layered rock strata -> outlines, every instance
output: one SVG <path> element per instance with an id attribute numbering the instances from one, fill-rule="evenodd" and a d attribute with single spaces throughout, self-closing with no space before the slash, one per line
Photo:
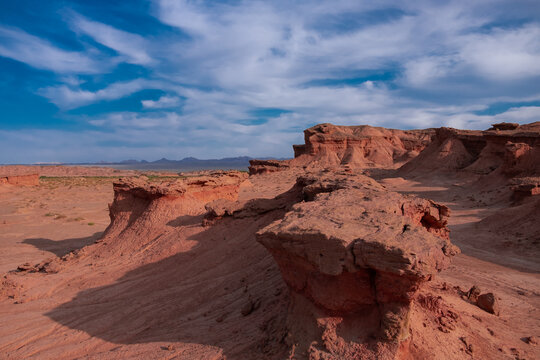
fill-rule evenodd
<path id="1" fill-rule="evenodd" d="M 304 131 L 305 145 L 294 145 L 295 158 L 292 163 L 298 164 L 331 166 L 346 165 L 350 167 L 392 167 L 396 163 L 406 161 L 415 156 L 431 143 L 431 137 L 434 133 L 434 129 L 420 130 L 399 130 L 374 127 L 366 125 L 360 126 L 337 126 L 330 124 L 319 124 Z"/>
<path id="2" fill-rule="evenodd" d="M 430 144 L 431 138 L 434 133 L 434 129 L 418 130 L 399 130 L 374 127 L 366 125 L 358 126 L 338 126 L 326 123 L 314 126 L 304 131 L 305 145 L 293 145 L 294 153 L 294 159 L 282 161 L 272 160 L 258 160 L 250 161 L 250 174 L 257 174 L 285 170 L 291 167 L 326 168 L 346 167 L 353 168 L 394 167 L 415 157 L 421 151 Z"/>
<path id="3" fill-rule="evenodd" d="M 114 192 L 114 201 L 109 206 L 111 222 L 105 233 L 104 237 L 113 238 L 117 237 L 126 230 L 139 232 L 145 232 L 152 228 L 158 228 L 165 223 L 183 215 L 191 216 L 198 215 L 204 212 L 204 204 L 219 199 L 237 200 L 240 185 L 247 180 L 248 174 L 236 171 L 229 172 L 215 172 L 205 176 L 183 178 L 173 182 L 159 183 L 153 183 L 144 178 L 127 178 L 113 184 Z M 138 226 L 133 226 L 135 222 L 142 222 L 151 223 L 152 227 Z"/>
<path id="4" fill-rule="evenodd" d="M 486 131 L 460 130 L 449 128 L 436 129 L 433 141 L 421 154 L 401 167 L 400 173 L 452 172 L 461 171 L 484 175 L 494 172 L 508 177 L 540 175 L 540 121 L 526 125 L 508 124 L 494 124 L 494 127 Z"/>
<path id="5" fill-rule="evenodd" d="M 285 198 L 298 203 L 289 204 L 289 210 L 283 219 L 274 222 L 257 233 L 257 239 L 273 255 L 290 290 L 290 305 L 288 319 L 289 334 L 287 341 L 291 349 L 291 355 L 297 358 L 363 358 L 370 359 L 401 358 L 407 354 L 410 337 L 408 320 L 411 302 L 418 289 L 449 264 L 450 258 L 459 250 L 450 243 L 446 226 L 449 209 L 430 201 L 401 195 L 388 191 L 371 178 L 344 172 L 322 172 L 301 176 L 291 191 L 267 203 L 268 207 L 284 207 Z M 207 208 L 215 216 L 241 216 L 246 210 L 245 204 L 229 202 L 215 202 Z"/>

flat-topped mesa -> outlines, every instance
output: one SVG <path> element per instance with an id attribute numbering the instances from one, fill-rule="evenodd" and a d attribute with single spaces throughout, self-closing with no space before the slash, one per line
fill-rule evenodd
<path id="1" fill-rule="evenodd" d="M 304 131 L 305 139 L 305 145 L 293 145 L 294 153 L 294 159 L 282 161 L 255 160 L 251 161 L 250 174 L 259 174 L 268 172 L 279 171 L 292 167 L 325 168 L 332 168 L 344 166 L 350 168 L 395 167 L 413 158 L 421 151 L 430 144 L 431 138 L 434 133 L 434 129 L 418 130 L 397 130 L 365 125 L 357 126 L 338 126 L 326 123 L 314 126 Z"/>
<path id="2" fill-rule="evenodd" d="M 5 185 L 7 184 L 17 186 L 32 186 L 39 185 L 39 170 L 35 167 L 30 166 L 10 165 L 5 166 L 0 166 L 0 185 Z"/>
<path id="3" fill-rule="evenodd" d="M 0 185 L 6 184 L 18 186 L 34 186 L 39 185 L 39 174 L 35 173 L 36 174 L 13 175 L 0 175 Z"/>
<path id="4" fill-rule="evenodd" d="M 401 167 L 399 171 L 405 174 L 421 174 L 435 172 L 458 172 L 463 171 L 478 174 L 484 174 L 495 173 L 512 177 L 517 176 L 534 176 L 540 175 L 540 121 L 530 124 L 522 125 L 503 123 L 495 125 L 487 131 L 461 130 L 449 128 L 443 128 L 437 129 L 431 145 L 415 158 Z"/>
<path id="5" fill-rule="evenodd" d="M 304 201 L 294 205 L 284 217 L 259 231 L 256 238 L 273 255 L 290 290 L 291 301 L 288 318 L 289 335 L 288 342 L 297 357 L 384 359 L 400 358 L 407 353 L 409 338 L 409 313 L 411 301 L 422 284 L 448 265 L 451 257 L 459 251 L 449 240 L 446 226 L 449 209 L 430 201 L 388 191 L 374 180 L 364 176 L 338 171 L 304 175 L 298 178 L 296 188 L 302 193 Z"/>
<path id="6" fill-rule="evenodd" d="M 152 183 L 146 177 L 121 179 L 113 184 L 114 192 L 114 198 L 113 203 L 109 204 L 109 211 L 111 222 L 103 237 L 112 238 L 126 237 L 126 232 L 133 232 L 138 239 L 143 234 L 157 233 L 163 230 L 165 224 L 182 216 L 198 216 L 205 212 L 204 204 L 217 199 L 237 200 L 240 186 L 248 177 L 246 173 L 235 171 L 222 171 L 203 176 L 182 178 L 173 182 L 159 183 Z"/>
<path id="7" fill-rule="evenodd" d="M 393 167 L 395 163 L 406 161 L 415 156 L 429 144 L 434 133 L 434 129 L 420 130 L 397 130 L 365 125 L 359 126 L 338 126 L 330 124 L 319 124 L 304 131 L 305 139 L 305 145 L 294 145 L 295 157 L 291 163 L 298 165 L 311 165 L 327 167 L 346 165 L 353 168 L 364 167 Z"/>

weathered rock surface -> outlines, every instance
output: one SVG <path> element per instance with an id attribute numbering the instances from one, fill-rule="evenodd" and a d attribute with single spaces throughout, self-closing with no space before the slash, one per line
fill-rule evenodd
<path id="1" fill-rule="evenodd" d="M 503 126 L 484 131 L 462 130 L 447 128 L 436 129 L 433 141 L 426 149 L 415 158 L 400 168 L 401 174 L 425 174 L 435 171 L 440 173 L 462 171 L 478 174 L 486 174 L 495 173 L 507 176 L 528 176 L 540 174 L 540 122 L 515 127 L 511 126 Z"/>
<path id="2" fill-rule="evenodd" d="M 435 129 L 417 130 L 399 130 L 374 127 L 366 125 L 358 126 L 338 126 L 330 124 L 319 124 L 304 131 L 305 139 L 305 145 L 293 145 L 295 159 L 282 161 L 272 160 L 259 160 L 251 161 L 250 174 L 257 174 L 282 170 L 292 167 L 324 168 L 345 166 L 351 168 L 386 167 L 394 167 L 413 158 L 429 144 Z"/>
<path id="3" fill-rule="evenodd" d="M 153 183 L 144 177 L 121 179 L 113 184 L 114 192 L 114 200 L 109 206 L 109 214 L 111 221 L 99 242 L 108 245 L 103 249 L 94 251 L 105 251 L 113 253 L 136 253 L 136 249 L 143 248 L 167 232 L 168 227 L 188 221 L 192 218 L 196 218 L 205 212 L 205 204 L 217 199 L 236 200 L 241 184 L 246 181 L 248 174 L 236 171 L 225 172 L 220 171 L 203 176 L 185 178 L 170 182 L 158 183 Z M 167 252 L 166 246 L 162 246 L 160 251 Z"/>
<path id="4" fill-rule="evenodd" d="M 492 124 L 492 127 L 488 130 L 513 130 L 517 129 L 520 125 L 517 123 L 511 123 L 504 122 L 500 123 Z"/>
<path id="5" fill-rule="evenodd" d="M 532 196 L 540 195 L 540 177 L 524 177 L 520 178 L 512 179 L 511 183 L 513 192 L 513 200 L 518 201 L 528 198 Z"/>
<path id="6" fill-rule="evenodd" d="M 500 308 L 497 300 L 493 293 L 487 293 L 485 294 L 479 295 L 476 301 L 477 305 L 482 309 L 490 313 L 498 316 L 500 312 Z"/>
<path id="7" fill-rule="evenodd" d="M 279 171 L 285 170 L 290 168 L 288 161 L 270 160 L 261 160 L 253 159 L 255 160 L 250 160 L 249 173 L 252 175 L 258 174 L 262 174 Z"/>
<path id="8" fill-rule="evenodd" d="M 434 133 L 434 129 L 420 130 L 398 130 L 373 127 L 367 125 L 359 126 L 337 126 L 330 124 L 320 124 L 304 131 L 305 139 L 305 145 L 294 145 L 295 155 L 294 164 L 309 165 L 328 167 L 342 165 L 346 165 L 353 168 L 362 167 L 391 167 L 396 163 L 406 161 L 415 156 L 431 142 L 431 137 Z"/>
<path id="9" fill-rule="evenodd" d="M 323 172 L 299 177 L 295 187 L 305 200 L 294 205 L 284 218 L 273 223 L 258 232 L 257 238 L 270 252 L 279 266 L 283 277 L 291 292 L 291 301 L 288 324 L 290 331 L 288 342 L 298 357 L 317 356 L 324 358 L 354 357 L 379 359 L 400 357 L 406 353 L 409 336 L 409 308 L 414 295 L 422 284 L 448 265 L 451 257 L 459 250 L 449 242 L 446 221 L 449 210 L 429 201 L 400 195 L 386 190 L 371 178 L 342 172 Z M 318 346 L 312 347 L 312 341 L 318 342 Z"/>

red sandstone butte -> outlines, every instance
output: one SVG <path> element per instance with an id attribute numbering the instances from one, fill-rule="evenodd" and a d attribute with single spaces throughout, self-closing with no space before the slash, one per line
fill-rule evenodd
<path id="1" fill-rule="evenodd" d="M 114 201 L 109 206 L 111 222 L 100 241 L 127 242 L 121 246 L 141 246 L 143 242 L 159 235 L 163 230 L 168 222 L 173 221 L 181 216 L 192 216 L 205 212 L 204 205 L 212 200 L 221 199 L 237 200 L 240 185 L 247 180 L 248 174 L 236 171 L 224 172 L 218 171 L 205 176 L 191 177 L 166 183 L 154 184 L 148 181 L 145 177 L 139 178 L 126 178 L 114 183 Z"/>
<path id="2" fill-rule="evenodd" d="M 342 172 L 308 174 L 298 178 L 296 187 L 305 201 L 295 204 L 285 216 L 257 232 L 257 239 L 273 256 L 290 291 L 290 304 L 287 324 L 289 331 L 287 342 L 294 358 L 336 358 L 387 359 L 404 358 L 410 349 L 409 314 L 413 297 L 423 284 L 448 265 L 451 257 L 459 251 L 448 239 L 446 220 L 449 214 L 448 209 L 429 201 L 390 192 L 371 178 Z"/>
<path id="3" fill-rule="evenodd" d="M 282 170 L 291 167 L 330 167 L 347 166 L 351 168 L 376 167 L 394 167 L 407 161 L 414 157 L 429 144 L 435 129 L 417 130 L 397 130 L 365 125 L 359 126 L 338 126 L 326 123 L 314 126 L 304 131 L 305 145 L 294 145 L 294 159 L 285 161 L 267 160 L 251 160 L 250 174 L 257 174 Z"/>

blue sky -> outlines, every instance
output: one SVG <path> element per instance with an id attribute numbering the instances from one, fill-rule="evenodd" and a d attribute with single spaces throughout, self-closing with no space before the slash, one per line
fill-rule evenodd
<path id="1" fill-rule="evenodd" d="M 445 126 L 485 130 L 493 122 L 508 121 L 524 123 L 540 120 L 540 7 L 537 1 L 307 1 L 194 1 L 170 0 L 94 1 L 19 0 L 0 3 L 0 163 L 65 162 L 196 157 L 217 158 L 242 155 L 292 157 L 291 143 L 303 143 L 303 129 L 324 121 L 345 125 L 366 124 L 396 128 L 421 128 Z"/>

